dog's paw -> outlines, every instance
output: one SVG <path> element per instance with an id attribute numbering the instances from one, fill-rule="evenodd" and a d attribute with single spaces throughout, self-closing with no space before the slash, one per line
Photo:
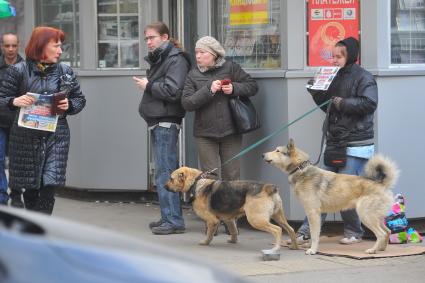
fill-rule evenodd
<path id="1" fill-rule="evenodd" d="M 367 249 L 365 252 L 368 254 L 375 254 L 376 253 L 376 249 L 370 248 L 372 249 Z"/>
<path id="2" fill-rule="evenodd" d="M 203 240 L 199 242 L 199 245 L 209 245 L 210 243 L 211 242 L 207 240 Z"/>
<path id="3" fill-rule="evenodd" d="M 291 243 L 293 244 L 289 245 L 289 248 L 293 250 L 295 250 L 299 249 L 298 244 L 296 243 Z"/>
<path id="4" fill-rule="evenodd" d="M 385 251 L 387 247 L 386 244 L 385 246 L 381 246 L 377 249 L 380 251 Z"/>
<path id="5" fill-rule="evenodd" d="M 232 237 L 228 239 L 227 242 L 230 243 L 237 243 L 237 239 L 235 236 L 234 238 Z"/>
<path id="6" fill-rule="evenodd" d="M 305 254 L 308 255 L 314 255 L 318 252 L 313 250 L 314 249 L 309 249 L 307 250 L 306 250 Z"/>
<path id="7" fill-rule="evenodd" d="M 388 245 L 388 242 L 383 242 L 380 246 L 379 244 L 378 250 L 381 251 L 385 251 Z"/>

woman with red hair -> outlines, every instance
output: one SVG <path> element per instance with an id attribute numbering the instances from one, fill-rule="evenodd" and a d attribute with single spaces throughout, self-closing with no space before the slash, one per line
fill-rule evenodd
<path id="1" fill-rule="evenodd" d="M 36 100 L 28 92 L 48 95 L 65 91 L 68 95 L 58 101 L 57 110 L 60 114 L 55 132 L 42 131 L 18 126 L 16 117 L 10 132 L 9 147 L 9 184 L 12 199 L 21 198 L 21 192 L 25 190 L 23 194 L 26 208 L 48 214 L 52 213 L 55 201 L 54 197 L 55 189 L 65 185 L 65 178 L 70 139 L 70 133 L 66 117 L 77 114 L 84 108 L 86 101 L 75 75 L 71 67 L 58 62 L 62 52 L 61 46 L 66 37 L 62 30 L 49 27 L 37 27 L 33 31 L 29 42 L 25 49 L 26 61 L 14 65 L 9 68 L 5 79 L 0 85 L 0 110 L 7 107 L 12 110 L 33 105 Z"/>

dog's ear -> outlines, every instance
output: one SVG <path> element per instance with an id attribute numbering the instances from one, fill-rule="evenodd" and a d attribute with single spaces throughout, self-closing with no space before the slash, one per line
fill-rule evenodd
<path id="1" fill-rule="evenodd" d="M 293 153 L 295 149 L 295 144 L 293 139 L 292 138 L 289 140 L 289 144 L 288 142 L 287 148 L 289 153 Z"/>
<path id="2" fill-rule="evenodd" d="M 180 173 L 179 172 L 178 177 L 179 182 L 184 182 L 185 179 L 184 174 L 185 173 Z"/>

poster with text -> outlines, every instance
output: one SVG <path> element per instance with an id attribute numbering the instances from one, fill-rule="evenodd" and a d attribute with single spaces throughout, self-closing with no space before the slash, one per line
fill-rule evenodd
<path id="1" fill-rule="evenodd" d="M 230 8 L 229 22 L 230 26 L 256 25 L 261 24 L 269 24 L 269 0 L 229 0 Z"/>
<path id="2" fill-rule="evenodd" d="M 335 66 L 331 67 L 324 66 L 326 67 L 322 67 L 318 68 L 314 77 L 314 81 L 313 85 L 306 87 L 316 90 L 328 90 L 329 87 L 336 75 L 340 68 Z"/>
<path id="3" fill-rule="evenodd" d="M 309 37 L 309 54 L 308 58 L 309 66 L 327 66 L 331 65 L 332 51 L 333 46 L 339 41 L 350 36 L 358 39 L 359 31 L 359 0 L 308 0 L 308 15 Z"/>

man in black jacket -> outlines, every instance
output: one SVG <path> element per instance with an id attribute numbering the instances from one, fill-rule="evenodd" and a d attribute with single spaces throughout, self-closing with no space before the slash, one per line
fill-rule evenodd
<path id="1" fill-rule="evenodd" d="M 6 152 L 9 130 L 15 116 L 15 111 L 7 110 L 2 111 L 0 114 L 0 204 L 7 204 L 9 198 L 7 193 L 8 185 L 5 170 L 5 162 Z M 1 45 L 0 66 L 0 85 L 2 82 L 7 72 L 6 71 L 8 67 L 23 60 L 21 56 L 18 54 L 19 42 L 17 35 L 10 33 L 5 33 L 1 38 L 2 40 L 0 44 Z M 12 199 L 12 205 L 16 207 L 24 207 L 20 197 Z"/>
<path id="2" fill-rule="evenodd" d="M 143 97 L 139 109 L 140 114 L 146 122 L 151 132 L 154 150 L 155 164 L 155 178 L 161 213 L 160 221 L 154 221 L 149 224 L 152 233 L 161 235 L 177 233 L 182 233 L 186 230 L 182 214 L 179 193 L 167 191 L 165 185 L 171 174 L 178 166 L 178 154 L 177 145 L 180 126 L 185 113 L 181 105 L 181 98 L 185 80 L 190 67 L 190 58 L 178 46 L 177 42 L 170 38 L 169 28 L 162 21 L 147 26 L 144 31 L 145 39 L 149 52 L 145 59 L 150 65 L 146 78 L 141 79 L 134 77 L 135 82 L 143 92 Z"/>

